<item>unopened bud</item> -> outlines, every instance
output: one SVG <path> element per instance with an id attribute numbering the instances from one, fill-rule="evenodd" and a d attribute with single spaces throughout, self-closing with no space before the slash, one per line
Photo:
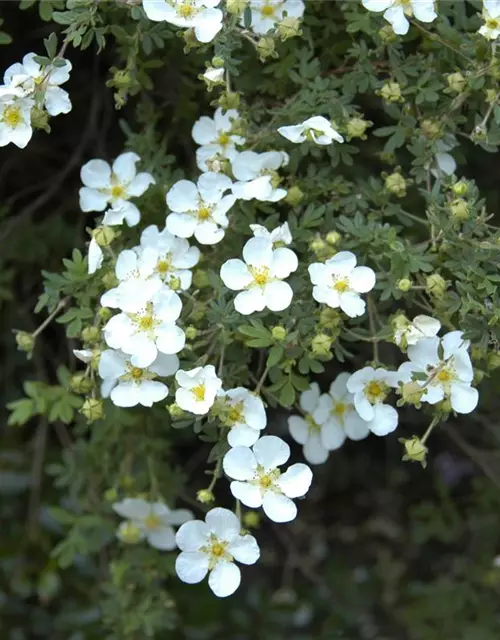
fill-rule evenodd
<path id="1" fill-rule="evenodd" d="M 83 329 L 81 335 L 83 342 L 90 343 L 94 343 L 99 341 L 101 336 L 101 331 L 98 327 L 94 326 L 88 326 Z"/>
<path id="2" fill-rule="evenodd" d="M 320 326 L 331 329 L 335 328 L 339 326 L 341 322 L 341 316 L 336 309 L 333 309 L 329 307 L 324 307 L 321 311 L 319 321 Z"/>
<path id="3" fill-rule="evenodd" d="M 467 202 L 463 198 L 458 198 L 450 203 L 449 207 L 452 217 L 459 222 L 463 222 L 470 218 L 470 214 L 469 207 Z"/>
<path id="4" fill-rule="evenodd" d="M 288 16 L 280 21 L 277 26 L 278 35 L 282 41 L 286 41 L 288 39 L 294 37 L 299 36 L 303 33 L 300 28 L 301 23 L 300 19 L 295 17 Z"/>
<path id="5" fill-rule="evenodd" d="M 405 453 L 402 460 L 405 461 L 419 462 L 425 469 L 427 463 L 426 456 L 427 458 L 428 449 L 417 436 L 414 436 L 410 439 L 400 438 L 399 442 L 405 445 Z"/>
<path id="6" fill-rule="evenodd" d="M 103 227 L 98 227 L 92 232 L 92 236 L 100 247 L 107 247 L 111 245 L 116 236 L 116 233 L 112 227 L 106 226 L 101 226 Z"/>
<path id="7" fill-rule="evenodd" d="M 446 292 L 447 286 L 447 282 L 439 274 L 435 273 L 436 274 L 432 274 L 426 278 L 426 292 L 433 297 L 437 299 L 443 298 Z"/>
<path id="8" fill-rule="evenodd" d="M 31 124 L 33 128 L 45 130 L 46 132 L 50 132 L 49 119 L 49 114 L 43 109 L 37 108 L 39 107 L 34 107 L 31 111 L 30 118 L 31 116 Z"/>
<path id="9" fill-rule="evenodd" d="M 259 55 L 261 61 L 265 61 L 268 57 L 279 57 L 275 50 L 275 40 L 270 37 L 261 37 L 256 46 L 257 51 Z"/>
<path id="10" fill-rule="evenodd" d="M 245 528 L 250 529 L 259 527 L 261 521 L 261 517 L 259 513 L 255 511 L 247 511 L 243 517 L 243 524 Z"/>
<path id="11" fill-rule="evenodd" d="M 167 406 L 170 415 L 174 418 L 177 418 L 182 416 L 184 412 L 183 411 L 179 406 L 178 404 L 174 403 L 173 403 Z"/>
<path id="12" fill-rule="evenodd" d="M 402 100 L 401 89 L 400 84 L 393 82 L 388 82 L 383 85 L 379 92 L 380 96 L 387 102 L 392 103 L 400 102 Z"/>
<path id="13" fill-rule="evenodd" d="M 328 335 L 323 333 L 319 333 L 312 339 L 311 344 L 311 350 L 313 355 L 318 356 L 327 357 L 332 355 L 330 351 L 332 343 L 332 338 Z"/>
<path id="14" fill-rule="evenodd" d="M 105 322 L 106 322 L 113 316 L 112 310 L 106 307 L 101 307 L 98 312 L 98 314 L 99 318 Z"/>
<path id="15" fill-rule="evenodd" d="M 400 198 L 404 197 L 406 194 L 407 183 L 403 176 L 398 172 L 388 175 L 385 179 L 385 186 L 386 190 Z"/>
<path id="16" fill-rule="evenodd" d="M 448 75 L 447 78 L 448 85 L 451 90 L 457 93 L 461 93 L 466 86 L 466 80 L 460 72 L 456 72 Z"/>
<path id="17" fill-rule="evenodd" d="M 141 541 L 143 535 L 140 528 L 131 521 L 126 521 L 121 524 L 119 530 L 119 536 L 121 540 L 127 544 L 136 544 Z"/>
<path id="18" fill-rule="evenodd" d="M 73 391 L 79 394 L 85 394 L 89 393 L 93 386 L 92 382 L 85 374 L 81 373 L 77 373 L 72 376 L 70 380 L 70 386 Z"/>
<path id="19" fill-rule="evenodd" d="M 430 119 L 424 119 L 421 124 L 421 131 L 425 137 L 431 140 L 435 139 L 439 137 L 441 132 L 441 128 L 438 123 Z"/>
<path id="20" fill-rule="evenodd" d="M 104 493 L 104 500 L 108 502 L 113 502 L 117 501 L 118 497 L 118 493 L 116 489 L 117 488 L 108 488 Z"/>
<path id="21" fill-rule="evenodd" d="M 210 286 L 210 280 L 208 272 L 204 270 L 200 269 L 196 269 L 193 274 L 193 283 L 196 288 L 201 289 Z"/>
<path id="22" fill-rule="evenodd" d="M 168 282 L 168 286 L 171 290 L 176 291 L 178 291 L 181 287 L 181 281 L 179 277 L 175 276 L 171 276 Z"/>
<path id="23" fill-rule="evenodd" d="M 240 97 L 238 93 L 225 91 L 220 95 L 218 100 L 218 104 L 222 107 L 223 111 L 226 111 L 230 109 L 238 109 L 240 104 Z"/>
<path id="24" fill-rule="evenodd" d="M 420 407 L 421 401 L 425 391 L 420 385 L 417 381 L 412 381 L 405 383 L 400 387 L 400 391 L 401 397 L 403 404 L 409 404 L 413 405 L 418 408 Z"/>
<path id="25" fill-rule="evenodd" d="M 226 0 L 225 5 L 225 10 L 229 13 L 235 15 L 239 15 L 243 13 L 248 3 L 248 0 Z"/>
<path id="26" fill-rule="evenodd" d="M 101 281 L 105 287 L 108 290 L 118 286 L 119 282 L 114 272 L 114 271 L 109 270 L 102 276 Z"/>
<path id="27" fill-rule="evenodd" d="M 468 183 L 464 180 L 461 180 L 457 182 L 452 186 L 452 190 L 455 195 L 459 197 L 465 196 L 468 193 L 469 187 Z"/>
<path id="28" fill-rule="evenodd" d="M 292 206 L 297 206 L 303 200 L 304 194 L 301 189 L 297 186 L 293 186 L 288 189 L 287 194 L 285 198 L 285 201 Z"/>
<path id="29" fill-rule="evenodd" d="M 27 353 L 27 357 L 31 358 L 32 353 L 36 340 L 35 336 L 31 333 L 23 331 L 15 331 L 15 338 L 18 350 Z"/>
<path id="30" fill-rule="evenodd" d="M 194 28 L 188 28 L 183 31 L 182 36 L 185 42 L 184 53 L 187 54 L 191 51 L 202 46 L 202 43 L 197 39 Z"/>
<path id="31" fill-rule="evenodd" d="M 103 418 L 104 416 L 103 401 L 92 398 L 88 398 L 84 403 L 79 412 L 84 415 L 89 423 L 94 422 Z"/>
<path id="32" fill-rule="evenodd" d="M 348 139 L 357 138 L 366 139 L 365 133 L 367 128 L 371 126 L 373 123 L 364 119 L 360 117 L 354 117 L 347 122 L 346 129 L 347 137 Z"/>
<path id="33" fill-rule="evenodd" d="M 331 231 L 327 233 L 326 237 L 326 241 L 329 245 L 333 246 L 336 246 L 341 241 L 342 237 L 340 233 L 336 231 Z"/>
<path id="34" fill-rule="evenodd" d="M 274 339 L 280 342 L 286 339 L 286 338 L 288 334 L 287 330 L 282 326 L 281 325 L 277 325 L 272 328 L 271 332 Z"/>
<path id="35" fill-rule="evenodd" d="M 198 330 L 193 326 L 191 325 L 185 328 L 185 335 L 187 340 L 192 340 L 196 339 L 198 332 Z"/>
<path id="36" fill-rule="evenodd" d="M 403 278 L 398 281 L 397 284 L 398 289 L 403 292 L 407 292 L 411 289 L 412 285 L 412 281 L 411 280 L 407 278 Z"/>
<path id="37" fill-rule="evenodd" d="M 381 28 L 378 33 L 384 45 L 391 44 L 397 40 L 397 36 L 393 29 L 390 25 L 386 25 Z"/>
<path id="38" fill-rule="evenodd" d="M 197 500 L 203 504 L 208 504 L 212 503 L 215 499 L 213 492 L 207 489 L 202 489 L 197 492 Z"/>

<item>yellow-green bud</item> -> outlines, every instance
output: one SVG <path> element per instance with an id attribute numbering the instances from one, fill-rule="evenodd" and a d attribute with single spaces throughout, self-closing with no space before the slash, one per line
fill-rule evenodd
<path id="1" fill-rule="evenodd" d="M 234 92 L 225 91 L 219 96 L 218 103 L 222 108 L 224 112 L 230 109 L 238 109 L 240 104 L 240 97 L 238 93 Z"/>
<path id="2" fill-rule="evenodd" d="M 277 27 L 278 34 L 281 40 L 285 41 L 290 38 L 298 36 L 302 34 L 300 27 L 301 23 L 301 19 L 294 17 L 288 16 L 280 21 Z"/>
<path id="3" fill-rule="evenodd" d="M 402 100 L 401 89 L 400 85 L 395 82 L 386 82 L 382 87 L 379 92 L 380 96 L 387 102 L 392 103 L 400 102 Z"/>
<path id="4" fill-rule="evenodd" d="M 463 75 L 459 72 L 455 72 L 447 76 L 447 80 L 449 88 L 453 91 L 457 93 L 461 93 L 464 89 L 466 85 L 466 80 Z"/>
<path id="5" fill-rule="evenodd" d="M 19 351 L 22 351 L 28 354 L 28 358 L 30 358 L 36 341 L 36 339 L 33 334 L 23 331 L 15 331 L 15 337 L 16 343 Z"/>
<path id="6" fill-rule="evenodd" d="M 101 307 L 98 312 L 98 316 L 103 322 L 107 322 L 113 315 L 112 310 L 106 307 Z"/>
<path id="7" fill-rule="evenodd" d="M 431 140 L 439 137 L 441 132 L 441 128 L 438 123 L 430 119 L 424 119 L 421 124 L 421 130 L 424 136 Z"/>
<path id="8" fill-rule="evenodd" d="M 309 248 L 317 255 L 323 254 L 328 247 L 326 242 L 320 236 L 316 236 L 309 244 Z"/>
<path id="9" fill-rule="evenodd" d="M 407 183 L 403 176 L 398 172 L 388 175 L 385 179 L 385 186 L 386 190 L 400 198 L 404 197 L 406 194 Z"/>
<path id="10" fill-rule="evenodd" d="M 267 58 L 272 57 L 279 57 L 275 50 L 275 40 L 271 37 L 263 37 L 259 39 L 256 48 L 260 58 L 260 60 L 264 62 Z"/>
<path id="11" fill-rule="evenodd" d="M 120 528 L 120 539 L 127 544 L 137 544 L 142 538 L 142 533 L 139 527 L 130 521 L 125 521 Z"/>
<path id="12" fill-rule="evenodd" d="M 178 291 L 181 287 L 181 281 L 179 277 L 175 276 L 171 276 L 168 282 L 168 285 L 170 289 L 174 291 Z"/>
<path id="13" fill-rule="evenodd" d="M 323 333 L 319 333 L 312 339 L 311 344 L 311 350 L 313 355 L 326 357 L 331 355 L 330 351 L 332 343 L 332 338 L 328 335 Z"/>
<path id="14" fill-rule="evenodd" d="M 178 404 L 174 403 L 171 404 L 167 406 L 168 410 L 171 417 L 176 418 L 181 417 L 184 413 L 182 409 L 180 408 Z"/>
<path id="15" fill-rule="evenodd" d="M 440 299 L 444 297 L 447 287 L 447 282 L 439 274 L 435 273 L 426 278 L 426 292 L 433 297 L 437 299 Z"/>
<path id="16" fill-rule="evenodd" d="M 498 95 L 496 90 L 494 89 L 487 89 L 486 92 L 486 102 L 491 103 L 493 103 L 497 101 L 497 97 Z"/>
<path id="17" fill-rule="evenodd" d="M 414 436 L 410 439 L 400 438 L 399 442 L 405 445 L 405 453 L 402 460 L 405 461 L 419 462 L 424 469 L 427 463 L 426 456 L 427 458 L 428 449 L 418 436 Z"/>
<path id="18" fill-rule="evenodd" d="M 127 489 L 128 489 L 132 488 L 134 484 L 134 480 L 133 476 L 127 474 L 122 476 L 121 475 L 119 482 L 121 487 Z"/>
<path id="19" fill-rule="evenodd" d="M 219 56 L 215 56 L 212 58 L 211 65 L 216 68 L 220 68 L 224 67 L 225 62 L 223 58 Z"/>
<path id="20" fill-rule="evenodd" d="M 338 327 L 341 322 L 341 316 L 338 311 L 329 307 L 326 307 L 321 310 L 320 315 L 319 322 L 320 326 L 332 329 Z"/>
<path id="21" fill-rule="evenodd" d="M 398 281 L 397 284 L 398 289 L 403 292 L 406 292 L 410 290 L 412 286 L 412 282 L 411 280 L 407 278 L 403 278 Z"/>
<path id="22" fill-rule="evenodd" d="M 245 528 L 250 529 L 259 527 L 261 520 L 261 516 L 258 512 L 254 511 L 249 511 L 244 514 L 243 519 L 243 524 Z"/>
<path id="23" fill-rule="evenodd" d="M 99 341 L 101 336 L 101 331 L 98 327 L 94 326 L 87 326 L 82 330 L 81 337 L 83 342 L 90 343 L 94 343 Z"/>
<path id="24" fill-rule="evenodd" d="M 452 411 L 452 407 L 451 402 L 448 398 L 445 398 L 445 399 L 435 405 L 435 408 L 440 412 L 444 414 L 448 414 Z"/>
<path id="25" fill-rule="evenodd" d="M 450 203 L 449 207 L 452 217 L 459 222 L 463 222 L 470 218 L 470 214 L 468 204 L 463 198 L 458 198 Z"/>
<path id="26" fill-rule="evenodd" d="M 491 353 L 488 357 L 488 367 L 491 371 L 500 367 L 500 353 Z"/>
<path id="27" fill-rule="evenodd" d="M 50 132 L 50 127 L 48 123 L 49 119 L 48 113 L 43 109 L 37 108 L 39 107 L 34 107 L 31 111 L 31 123 L 33 128 L 40 129 Z"/>
<path id="28" fill-rule="evenodd" d="M 116 236 L 116 233 L 112 227 L 106 226 L 101 226 L 103 227 L 98 227 L 92 232 L 92 236 L 99 246 L 103 247 L 107 247 L 111 245 Z"/>
<path id="29" fill-rule="evenodd" d="M 101 281 L 106 288 L 108 290 L 118 286 L 118 280 L 115 275 L 114 271 L 108 270 L 110 271 L 105 272 L 103 276 L 101 277 Z"/>
<path id="30" fill-rule="evenodd" d="M 288 334 L 287 330 L 282 326 L 278 325 L 273 327 L 271 331 L 272 335 L 273 338 L 278 341 L 282 341 L 285 340 Z"/>
<path id="31" fill-rule="evenodd" d="M 304 194 L 301 189 L 297 186 L 293 186 L 288 189 L 287 194 L 285 198 L 285 201 L 292 206 L 297 206 L 303 200 Z"/>
<path id="32" fill-rule="evenodd" d="M 226 0 L 225 7 L 226 11 L 231 14 L 238 15 L 242 14 L 248 4 L 248 0 Z"/>
<path id="33" fill-rule="evenodd" d="M 401 385 L 400 392 L 401 398 L 403 402 L 400 404 L 410 404 L 415 406 L 419 408 L 421 403 L 422 397 L 426 390 L 419 385 L 417 381 L 411 381 Z"/>
<path id="34" fill-rule="evenodd" d="M 108 502 L 115 502 L 118 498 L 118 493 L 116 489 L 117 488 L 108 488 L 104 493 L 104 500 Z"/>
<path id="35" fill-rule="evenodd" d="M 452 186 L 452 190 L 455 195 L 460 197 L 464 196 L 468 193 L 469 187 L 468 183 L 464 180 L 461 180 L 457 182 Z"/>
<path id="36" fill-rule="evenodd" d="M 394 32 L 393 28 L 389 25 L 386 25 L 380 29 L 378 33 L 384 45 L 391 44 L 397 40 L 397 36 Z"/>
<path id="37" fill-rule="evenodd" d="M 210 286 L 210 280 L 208 272 L 204 270 L 200 269 L 196 269 L 193 274 L 193 283 L 196 288 L 201 289 Z"/>
<path id="38" fill-rule="evenodd" d="M 366 139 L 365 133 L 367 128 L 371 126 L 373 123 L 364 119 L 360 117 L 354 117 L 348 121 L 346 127 L 346 131 L 348 139 L 357 138 Z"/>
<path id="39" fill-rule="evenodd" d="M 92 398 L 88 398 L 84 403 L 79 412 L 84 415 L 89 423 L 94 422 L 103 418 L 104 416 L 103 401 Z"/>
<path id="40" fill-rule="evenodd" d="M 196 323 L 201 321 L 205 317 L 206 313 L 206 305 L 202 302 L 196 302 L 193 307 L 193 309 L 189 315 L 189 318 Z"/>
<path id="41" fill-rule="evenodd" d="M 190 28 L 183 31 L 182 36 L 185 42 L 184 53 L 187 54 L 192 50 L 201 47 L 202 43 L 197 39 L 194 28 Z"/>
<path id="42" fill-rule="evenodd" d="M 327 233 L 326 237 L 326 241 L 329 245 L 333 246 L 336 246 L 341 241 L 342 237 L 340 233 L 336 231 L 331 231 Z"/>
<path id="43" fill-rule="evenodd" d="M 194 326 L 191 325 L 185 328 L 185 335 L 187 340 L 193 340 L 197 337 L 198 331 Z"/>
<path id="44" fill-rule="evenodd" d="M 213 492 L 207 489 L 202 489 L 197 492 L 197 500 L 202 503 L 204 504 L 208 504 L 212 503 L 215 499 Z"/>
<path id="45" fill-rule="evenodd" d="M 79 394 L 85 394 L 89 393 L 93 386 L 92 381 L 82 373 L 77 373 L 72 376 L 70 382 L 70 386 L 73 391 Z"/>

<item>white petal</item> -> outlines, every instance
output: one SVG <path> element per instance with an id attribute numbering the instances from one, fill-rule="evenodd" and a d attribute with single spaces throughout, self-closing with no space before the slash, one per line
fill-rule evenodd
<path id="1" fill-rule="evenodd" d="M 304 128 L 303 124 L 298 125 L 284 126 L 278 128 L 278 133 L 290 141 L 294 143 L 299 143 L 305 141 Z"/>
<path id="2" fill-rule="evenodd" d="M 404 35 L 408 32 L 409 28 L 409 23 L 405 15 L 403 7 L 400 5 L 391 7 L 385 11 L 384 18 L 390 23 L 393 28 L 394 32 L 399 35 Z"/>
<path id="3" fill-rule="evenodd" d="M 248 315 L 254 312 L 263 310 L 266 305 L 266 300 L 261 289 L 244 290 L 236 296 L 234 300 L 234 305 L 236 310 L 243 315 Z"/>
<path id="4" fill-rule="evenodd" d="M 228 547 L 228 551 L 237 561 L 246 565 L 251 565 L 257 562 L 260 556 L 260 550 L 256 540 L 252 535 L 245 535 L 243 536 L 239 535 Z"/>
<path id="5" fill-rule="evenodd" d="M 178 526 L 183 524 L 194 519 L 193 513 L 186 509 L 177 509 L 171 511 L 165 515 L 163 521 L 169 524 Z"/>
<path id="6" fill-rule="evenodd" d="M 82 187 L 79 191 L 79 204 L 83 212 L 98 211 L 104 211 L 108 202 L 108 196 L 99 192 L 95 189 L 86 187 Z"/>
<path id="7" fill-rule="evenodd" d="M 395 430 L 398 423 L 398 413 L 392 406 L 384 404 L 379 404 L 374 406 L 374 417 L 369 426 L 370 430 L 376 435 L 383 436 Z"/>
<path id="8" fill-rule="evenodd" d="M 238 425 L 230 429 L 227 437 L 229 445 L 234 448 L 238 446 L 251 447 L 256 442 L 259 437 L 259 430 L 250 427 L 246 425 Z"/>
<path id="9" fill-rule="evenodd" d="M 351 273 L 356 266 L 356 256 L 352 252 L 346 251 L 341 251 L 331 258 L 326 261 L 325 265 L 329 267 L 332 271 L 334 273 L 338 275 L 346 275 Z"/>
<path id="10" fill-rule="evenodd" d="M 279 523 L 292 521 L 297 516 L 297 508 L 295 504 L 291 499 L 284 495 L 275 493 L 268 491 L 265 495 L 263 501 L 263 509 L 266 515 L 272 520 Z"/>
<path id="11" fill-rule="evenodd" d="M 245 262 L 249 265 L 256 267 L 270 267 L 273 260 L 273 251 L 272 242 L 266 238 L 254 237 L 247 241 L 243 249 L 243 257 Z"/>
<path id="12" fill-rule="evenodd" d="M 72 105 L 68 93 L 64 90 L 55 86 L 49 86 L 45 93 L 45 106 L 48 113 L 52 116 L 69 113 L 71 111 Z"/>
<path id="13" fill-rule="evenodd" d="M 199 23 L 195 27 L 195 35 L 199 42 L 206 43 L 211 42 L 222 27 L 222 21 L 223 15 L 221 9 L 207 9 L 200 14 Z"/>
<path id="14" fill-rule="evenodd" d="M 217 140 L 217 132 L 214 120 L 206 116 L 201 116 L 195 123 L 192 129 L 192 137 L 195 143 L 199 145 L 208 145 Z"/>
<path id="15" fill-rule="evenodd" d="M 232 562 L 220 561 L 210 573 L 208 581 L 210 588 L 217 597 L 227 597 L 233 594 L 239 586 L 241 581 L 241 573 L 239 568 Z"/>
<path id="16" fill-rule="evenodd" d="M 264 436 L 257 441 L 253 447 L 253 453 L 258 464 L 262 465 L 262 466 L 266 472 L 282 465 L 290 458 L 290 448 L 288 444 L 280 438 L 273 436 Z"/>
<path id="17" fill-rule="evenodd" d="M 197 186 L 192 182 L 185 180 L 180 180 L 174 184 L 168 192 L 166 199 L 168 207 L 173 211 L 182 213 L 197 210 L 199 195 Z"/>
<path id="18" fill-rule="evenodd" d="M 454 352 L 462 348 L 468 348 L 470 342 L 463 339 L 463 332 L 459 331 L 453 331 L 447 333 L 442 339 L 443 353 L 445 361 L 452 356 Z"/>
<path id="19" fill-rule="evenodd" d="M 303 497 L 308 491 L 312 481 L 312 471 L 306 464 L 298 463 L 289 467 L 287 471 L 279 477 L 277 483 L 287 497 L 292 498 Z"/>
<path id="20" fill-rule="evenodd" d="M 145 172 L 142 172 L 137 175 L 127 187 L 127 192 L 128 196 L 138 197 L 144 194 L 147 189 L 153 184 L 155 184 L 155 180 L 150 174 Z"/>
<path id="21" fill-rule="evenodd" d="M 373 420 L 375 415 L 374 408 L 368 400 L 363 392 L 355 393 L 354 402 L 356 410 L 363 420 L 369 421 Z"/>
<path id="22" fill-rule="evenodd" d="M 139 403 L 143 406 L 150 407 L 155 403 L 164 400 L 168 394 L 168 387 L 164 384 L 155 380 L 144 380 L 139 386 Z"/>
<path id="23" fill-rule="evenodd" d="M 358 293 L 365 293 L 373 289 L 376 279 L 374 271 L 368 267 L 355 267 L 350 274 L 349 277 L 350 286 Z"/>
<path id="24" fill-rule="evenodd" d="M 232 481 L 230 484 L 230 489 L 232 494 L 236 499 L 241 501 L 244 505 L 254 509 L 262 506 L 262 496 L 260 488 L 247 482 L 237 481 Z"/>
<path id="25" fill-rule="evenodd" d="M 149 369 L 160 376 L 169 376 L 174 374 L 179 368 L 179 358 L 175 355 L 167 355 L 159 353 L 156 359 L 149 367 Z"/>
<path id="26" fill-rule="evenodd" d="M 140 403 L 140 396 L 139 385 L 132 382 L 118 384 L 111 392 L 110 396 L 112 403 L 119 407 L 133 407 Z"/>
<path id="27" fill-rule="evenodd" d="M 178 577 L 184 582 L 190 584 L 195 584 L 201 582 L 205 577 L 208 571 L 209 563 L 209 558 L 207 554 L 200 552 L 182 552 L 176 559 L 175 567 Z"/>
<path id="28" fill-rule="evenodd" d="M 93 159 L 82 166 L 80 174 L 82 182 L 86 186 L 95 189 L 110 187 L 111 169 L 108 163 L 99 159 Z"/>
<path id="29" fill-rule="evenodd" d="M 175 212 L 168 215 L 166 219 L 166 226 L 168 231 L 172 234 L 181 238 L 188 238 L 192 236 L 196 230 L 197 224 L 196 219 L 192 216 L 185 213 L 177 213 Z"/>
<path id="30" fill-rule="evenodd" d="M 288 419 L 288 425 L 290 434 L 295 441 L 303 446 L 307 442 L 309 435 L 309 430 L 307 422 L 302 418 L 298 416 L 290 416 Z"/>
<path id="31" fill-rule="evenodd" d="M 329 420 L 322 426 L 321 435 L 321 440 L 324 447 L 329 450 L 335 450 L 341 447 L 345 440 L 345 433 L 333 420 Z"/>
<path id="32" fill-rule="evenodd" d="M 237 516 L 230 510 L 223 508 L 215 508 L 206 513 L 206 523 L 212 533 L 220 540 L 231 542 L 239 536 L 241 529 L 241 525 Z"/>
<path id="33" fill-rule="evenodd" d="M 156 345 L 159 352 L 168 355 L 172 355 L 180 352 L 185 347 L 185 333 L 180 327 L 172 323 L 173 324 L 163 324 L 157 332 Z"/>
<path id="34" fill-rule="evenodd" d="M 112 166 L 112 170 L 120 184 L 124 185 L 132 181 L 136 174 L 136 163 L 141 159 L 138 155 L 132 152 L 126 152 L 117 157 Z"/>
<path id="35" fill-rule="evenodd" d="M 207 543 L 210 531 L 208 526 L 205 522 L 198 520 L 192 520 L 181 525 L 176 534 L 176 542 L 178 547 L 183 551 L 192 552 L 197 551 Z"/>
<path id="36" fill-rule="evenodd" d="M 104 255 L 100 247 L 94 238 L 92 238 L 89 244 L 88 253 L 88 273 L 91 274 L 95 273 L 102 265 L 104 259 Z"/>
<path id="37" fill-rule="evenodd" d="M 236 480 L 250 480 L 254 475 L 257 468 L 257 462 L 253 453 L 248 447 L 236 446 L 228 451 L 223 458 L 223 468 L 226 475 Z"/>
<path id="38" fill-rule="evenodd" d="M 434 0 L 412 0 L 411 4 L 415 18 L 419 20 L 427 23 L 431 22 L 437 18 L 434 5 Z"/>
<path id="39" fill-rule="evenodd" d="M 271 271 L 274 276 L 280 279 L 286 278 L 293 272 L 297 270 L 298 266 L 298 259 L 296 254 L 288 248 L 281 247 L 273 251 L 273 257 Z"/>
<path id="40" fill-rule="evenodd" d="M 120 502 L 113 503 L 112 508 L 117 514 L 124 518 L 135 520 L 143 520 L 148 517 L 151 511 L 151 504 L 142 499 L 134 498 L 126 498 Z"/>
<path id="41" fill-rule="evenodd" d="M 353 292 L 347 292 L 343 293 L 340 293 L 339 298 L 340 307 L 350 318 L 358 317 L 364 314 L 366 307 L 366 303 L 360 297 L 357 293 Z"/>
<path id="42" fill-rule="evenodd" d="M 173 527 L 165 526 L 155 530 L 149 531 L 146 535 L 148 541 L 151 546 L 157 549 L 164 550 L 172 550 L 176 548 L 176 542 Z"/>
<path id="43" fill-rule="evenodd" d="M 471 387 L 466 384 L 453 383 L 451 389 L 450 399 L 453 410 L 461 414 L 467 414 L 473 411 L 477 406 L 479 397 L 477 389 Z"/>
<path id="44" fill-rule="evenodd" d="M 368 436 L 369 432 L 368 423 L 361 418 L 354 410 L 345 416 L 345 422 L 344 429 L 346 434 L 349 439 L 356 441 L 360 440 Z"/>
<path id="45" fill-rule="evenodd" d="M 411 362 L 419 367 L 423 371 L 427 370 L 427 366 L 437 366 L 439 362 L 438 349 L 440 342 L 439 337 L 435 337 L 431 338 L 427 338 L 420 340 L 416 345 L 408 346 L 408 356 Z"/>
<path id="46" fill-rule="evenodd" d="M 264 289 L 264 294 L 266 305 L 270 310 L 275 312 L 282 311 L 290 306 L 293 296 L 293 291 L 289 284 L 283 281 L 274 281 L 266 285 Z"/>

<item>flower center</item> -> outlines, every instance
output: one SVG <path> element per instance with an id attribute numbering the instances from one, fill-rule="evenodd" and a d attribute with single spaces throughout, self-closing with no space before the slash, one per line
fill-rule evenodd
<path id="1" fill-rule="evenodd" d="M 34 84 L 38 86 L 42 84 L 44 80 L 44 78 L 43 76 L 39 76 L 35 78 L 34 79 Z"/>
<path id="2" fill-rule="evenodd" d="M 317 424 L 310 413 L 305 416 L 305 420 L 308 426 L 309 432 L 310 433 L 319 432 L 321 429 L 320 425 Z"/>
<path id="3" fill-rule="evenodd" d="M 179 7 L 178 10 L 178 14 L 183 18 L 189 18 L 193 16 L 195 12 L 194 8 L 191 3 L 187 2 L 183 2 Z"/>
<path id="4" fill-rule="evenodd" d="M 153 328 L 154 320 L 152 316 L 151 315 L 147 315 L 142 317 L 139 321 L 139 328 L 143 331 L 148 331 L 152 329 Z"/>
<path id="5" fill-rule="evenodd" d="M 269 471 L 265 471 L 263 467 L 259 465 L 255 474 L 254 479 L 250 483 L 260 488 L 263 492 L 268 491 L 272 491 L 276 493 L 283 493 L 279 487 L 276 483 L 277 479 L 280 477 L 281 473 L 278 469 L 273 469 Z"/>
<path id="6" fill-rule="evenodd" d="M 191 389 L 191 391 L 195 397 L 196 400 L 201 402 L 205 400 L 205 398 L 206 388 L 204 384 L 199 384 Z"/>
<path id="7" fill-rule="evenodd" d="M 386 398 L 388 391 L 388 387 L 385 383 L 381 381 L 374 380 L 365 385 L 365 395 L 370 403 L 374 404 L 378 402 L 382 402 Z"/>
<path id="8" fill-rule="evenodd" d="M 275 10 L 274 6 L 268 5 L 264 5 L 261 9 L 261 15 L 268 18 L 274 16 Z"/>
<path id="9" fill-rule="evenodd" d="M 225 133 L 221 133 L 218 137 L 217 141 L 219 145 L 223 146 L 227 146 L 229 144 L 230 140 L 230 139 L 229 135 Z"/>
<path id="10" fill-rule="evenodd" d="M 140 380 L 143 376 L 143 369 L 141 369 L 137 367 L 132 367 L 130 371 L 131 375 L 134 380 Z"/>
<path id="11" fill-rule="evenodd" d="M 158 529 L 161 524 L 161 521 L 159 517 L 153 514 L 150 514 L 145 518 L 144 523 L 147 529 L 154 530 Z"/>
<path id="12" fill-rule="evenodd" d="M 198 215 L 198 219 L 202 221 L 209 219 L 211 215 L 211 211 L 209 207 L 204 206 L 199 209 L 197 215 Z"/>
<path id="13" fill-rule="evenodd" d="M 218 558 L 219 558 L 223 556 L 225 552 L 225 546 L 219 542 L 217 542 L 212 545 L 211 550 L 212 555 Z"/>
<path id="14" fill-rule="evenodd" d="M 347 406 L 345 403 L 339 402 L 333 405 L 332 409 L 332 413 L 338 417 L 343 417 L 347 410 Z"/>
<path id="15" fill-rule="evenodd" d="M 498 28 L 499 26 L 499 21 L 496 19 L 490 17 L 490 18 L 487 19 L 485 24 L 487 28 L 493 30 Z"/>
<path id="16" fill-rule="evenodd" d="M 249 271 L 253 277 L 255 283 L 259 286 L 263 286 L 270 281 L 269 271 L 269 267 L 249 267 Z"/>
<path id="17" fill-rule="evenodd" d="M 123 198 L 125 194 L 125 190 L 123 186 L 117 184 L 117 185 L 112 186 L 111 190 L 111 194 L 112 198 L 117 199 L 123 199 Z"/>
<path id="18" fill-rule="evenodd" d="M 349 290 L 349 283 L 347 279 L 339 279 L 334 282 L 333 285 L 334 290 L 341 294 Z"/>
<path id="19" fill-rule="evenodd" d="M 166 275 L 170 270 L 172 265 L 171 260 L 169 257 L 165 258 L 165 259 L 158 261 L 156 268 L 157 272 L 161 275 Z"/>
<path id="20" fill-rule="evenodd" d="M 243 413 L 243 401 L 232 406 L 231 407 L 228 414 L 228 421 L 233 425 L 237 423 L 241 423 L 244 422 Z"/>
<path id="21" fill-rule="evenodd" d="M 20 108 L 15 106 L 7 106 L 4 111 L 3 115 L 3 119 L 6 124 L 11 128 L 15 128 L 20 125 L 23 121 Z"/>

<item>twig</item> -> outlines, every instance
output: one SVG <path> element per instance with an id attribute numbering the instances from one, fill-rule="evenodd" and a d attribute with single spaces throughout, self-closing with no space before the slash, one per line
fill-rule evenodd
<path id="1" fill-rule="evenodd" d="M 34 451 L 31 474 L 31 487 L 28 504 L 28 517 L 27 521 L 28 537 L 31 541 L 35 540 L 38 527 L 39 512 L 43 473 L 43 466 L 45 458 L 49 423 L 46 418 L 42 418 L 38 426 L 34 441 Z"/>

